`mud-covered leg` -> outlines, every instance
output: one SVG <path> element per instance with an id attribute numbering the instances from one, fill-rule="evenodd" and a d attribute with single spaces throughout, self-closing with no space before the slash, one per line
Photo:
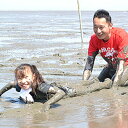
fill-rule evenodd
<path id="1" fill-rule="evenodd" d="M 0 91 L 0 96 L 4 93 L 12 88 L 15 88 L 15 83 L 13 82 L 11 82 L 9 83 L 3 87 Z"/>
<path id="2" fill-rule="evenodd" d="M 112 87 L 112 81 L 108 78 L 103 82 L 95 81 L 95 83 L 91 83 L 93 84 L 87 86 L 81 85 L 72 85 L 72 87 L 71 88 L 75 90 L 75 93 L 73 91 L 74 94 L 76 94 L 71 96 L 75 96 L 85 95 L 89 93 L 104 89 L 108 89 Z M 68 95 L 69 96 L 70 98 L 70 95 Z"/>
<path id="3" fill-rule="evenodd" d="M 108 89 L 112 87 L 112 80 L 108 78 L 107 79 L 106 78 L 104 82 L 96 82 L 92 84 L 89 86 L 88 85 L 88 90 L 87 88 L 86 93 L 89 93 L 97 91 L 104 89 Z"/>

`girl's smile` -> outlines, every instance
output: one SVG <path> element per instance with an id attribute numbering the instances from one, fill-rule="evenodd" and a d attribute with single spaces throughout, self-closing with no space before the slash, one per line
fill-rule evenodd
<path id="1" fill-rule="evenodd" d="M 22 89 L 26 89 L 30 88 L 31 84 L 31 80 L 29 79 L 23 78 L 21 81 L 19 78 L 18 83 L 18 84 Z"/>
<path id="2" fill-rule="evenodd" d="M 34 76 L 30 68 L 28 67 L 26 67 L 23 71 L 19 71 L 17 74 L 17 82 L 18 84 L 21 88 L 26 90 L 30 88 L 33 82 L 34 78 Z"/>

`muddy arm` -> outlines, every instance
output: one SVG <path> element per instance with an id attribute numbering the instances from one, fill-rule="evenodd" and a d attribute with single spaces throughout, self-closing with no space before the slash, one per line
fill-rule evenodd
<path id="1" fill-rule="evenodd" d="M 43 111 L 48 111 L 50 109 L 50 105 L 51 105 L 57 102 L 63 98 L 66 94 L 65 92 L 57 87 L 53 86 L 54 87 L 50 87 L 48 92 L 51 93 L 55 93 L 55 95 L 46 102 L 44 103 L 43 107 Z"/>
<path id="2" fill-rule="evenodd" d="M 97 54 L 97 52 L 94 52 L 92 56 L 88 56 L 86 64 L 84 69 L 83 76 L 83 80 L 88 80 L 90 77 L 92 72 L 95 59 L 95 58 Z"/>
<path id="3" fill-rule="evenodd" d="M 4 93 L 12 88 L 15 88 L 15 83 L 13 82 L 11 82 L 9 83 L 3 87 L 0 91 L 0 96 Z"/>

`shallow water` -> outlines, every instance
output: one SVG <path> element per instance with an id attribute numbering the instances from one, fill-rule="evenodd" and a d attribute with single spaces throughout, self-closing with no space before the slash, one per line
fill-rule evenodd
<path id="1" fill-rule="evenodd" d="M 82 12 L 83 25 L 84 37 L 84 44 L 81 44 L 79 26 L 79 21 L 77 12 L 49 12 L 0 12 L 0 78 L 1 88 L 7 83 L 13 80 L 14 76 L 13 71 L 18 65 L 22 63 L 26 63 L 35 64 L 41 73 L 48 82 L 61 81 L 65 83 L 69 82 L 81 81 L 84 67 L 87 55 L 87 50 L 89 38 L 93 32 L 92 29 L 92 17 L 94 12 Z M 17 128 L 21 127 L 22 128 L 43 128 L 87 128 L 128 128 L 128 122 L 127 124 L 128 114 L 128 107 L 126 99 L 127 99 L 127 94 L 121 96 L 121 91 L 127 91 L 127 87 L 122 90 L 122 87 L 120 90 L 114 91 L 110 89 L 92 93 L 87 95 L 73 98 L 64 99 L 60 101 L 52 107 L 48 113 L 36 112 L 32 114 L 31 111 L 32 109 L 30 104 L 29 110 L 26 109 L 26 115 L 19 115 L 18 110 L 26 105 L 23 104 L 18 100 L 19 94 L 13 89 L 9 91 L 2 95 L 0 99 L 0 112 L 5 112 L 12 109 L 13 114 L 8 114 L 4 117 L 0 118 L 0 127 L 3 128 L 3 127 L 10 128 L 10 127 Z M 113 22 L 115 26 L 122 27 L 128 31 L 128 20 L 127 18 L 128 12 L 111 12 Z M 105 63 L 99 55 L 94 67 L 93 76 L 97 76 L 100 72 Z M 42 105 L 40 103 L 40 108 Z M 36 109 L 36 103 L 35 106 Z"/>
<path id="2" fill-rule="evenodd" d="M 50 111 L 46 113 L 40 112 L 42 113 L 34 113 L 34 115 L 31 111 L 27 110 L 26 111 L 25 116 L 15 115 L 18 114 L 18 110 L 16 113 L 16 110 L 10 115 L 7 114 L 6 116 L 1 118 L 0 125 L 2 127 L 14 127 L 12 128 L 25 127 L 32 128 L 37 127 L 42 128 L 40 127 L 47 128 L 76 128 L 80 127 L 93 128 L 110 128 L 108 127 L 117 128 L 127 128 L 128 126 L 128 121 L 127 123 L 128 115 L 128 106 L 127 102 L 122 99 L 125 98 L 128 98 L 125 94 L 123 98 L 120 96 L 121 95 L 116 95 L 116 93 L 109 89 L 107 90 L 103 90 L 99 92 L 95 92 L 91 94 L 84 96 L 75 97 L 75 98 L 64 99 L 60 101 L 50 109 Z"/>

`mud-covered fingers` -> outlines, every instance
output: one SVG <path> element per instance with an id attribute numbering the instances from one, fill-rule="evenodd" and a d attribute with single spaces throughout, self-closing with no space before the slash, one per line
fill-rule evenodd
<path id="1" fill-rule="evenodd" d="M 85 70 L 83 73 L 83 80 L 88 80 L 91 75 L 91 71 L 89 70 Z"/>
<path id="2" fill-rule="evenodd" d="M 46 103 L 44 103 L 42 109 L 43 112 L 47 112 L 50 108 L 50 105 Z"/>

